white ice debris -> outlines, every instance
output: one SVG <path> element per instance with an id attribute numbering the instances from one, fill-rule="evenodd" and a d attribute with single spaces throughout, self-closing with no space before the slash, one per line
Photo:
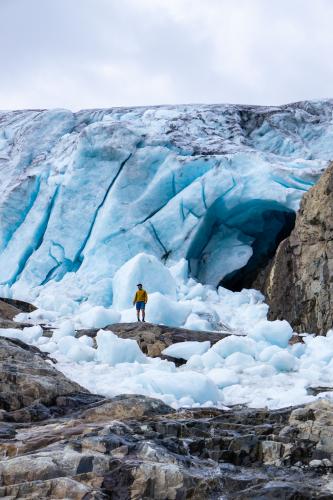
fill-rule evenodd
<path id="1" fill-rule="evenodd" d="M 118 311 L 112 309 L 108 309 L 102 306 L 94 306 L 79 314 L 76 318 L 80 324 L 82 328 L 102 328 L 109 325 L 116 323 L 120 321 L 121 315 Z"/>
<path id="2" fill-rule="evenodd" d="M 184 342 L 176 343 L 171 345 L 162 351 L 162 354 L 176 358 L 181 358 L 187 360 L 189 360 L 193 355 L 198 354 L 200 355 L 205 353 L 210 347 L 210 341 L 204 341 L 200 342 L 196 341 L 186 341 Z"/>

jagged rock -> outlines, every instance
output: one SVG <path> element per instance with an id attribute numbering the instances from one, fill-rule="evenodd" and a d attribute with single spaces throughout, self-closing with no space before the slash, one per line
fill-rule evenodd
<path id="1" fill-rule="evenodd" d="M 303 331 L 324 334 L 333 326 L 333 284 L 332 280 L 333 270 L 333 163 L 322 176 L 317 184 L 304 195 L 299 212 L 296 219 L 295 227 L 290 236 L 281 243 L 272 262 L 269 267 L 262 289 L 270 306 L 269 319 L 287 319 L 296 331 Z"/>
<path id="2" fill-rule="evenodd" d="M 9 320 L 13 320 L 15 316 L 19 314 L 21 310 L 8 303 L 3 301 L 4 300 L 0 300 L 0 318 L 2 319 Z"/>
<path id="3" fill-rule="evenodd" d="M 5 401 L 9 409 L 2 411 L 0 425 L 0 497 L 28 499 L 131 499 L 162 500 L 216 498 L 235 499 L 333 499 L 332 477 L 333 445 L 333 404 L 326 399 L 295 409 L 267 410 L 251 409 L 237 406 L 229 410 L 205 408 L 174 410 L 159 400 L 138 395 L 123 395 L 107 400 L 87 392 L 57 372 L 45 355 L 19 341 L 0 339 L 0 379 L 1 403 Z"/>
<path id="4" fill-rule="evenodd" d="M 74 393 L 86 393 L 87 391 L 77 384 L 69 380 L 52 366 L 52 363 L 45 354 L 40 352 L 37 348 L 28 346 L 22 342 L 16 340 L 12 340 L 0 337 L 0 410 L 4 410 L 0 416 L 4 420 L 6 417 L 6 412 L 16 411 L 21 410 L 22 421 L 40 419 L 36 415 L 43 413 L 46 417 L 50 416 L 44 407 L 54 405 L 58 396 L 62 396 Z"/>
<path id="5" fill-rule="evenodd" d="M 0 301 L 1 302 L 5 303 L 16 309 L 20 312 L 24 312 L 29 313 L 34 311 L 38 308 L 37 307 L 30 303 L 21 300 L 6 298 L 1 298 Z"/>
<path id="6" fill-rule="evenodd" d="M 128 339 L 133 339 L 137 341 L 142 351 L 147 355 L 151 357 L 171 358 L 161 355 L 162 351 L 167 347 L 177 342 L 190 341 L 204 341 L 209 340 L 212 345 L 226 336 L 230 335 L 231 331 L 217 332 L 210 332 L 189 330 L 181 328 L 171 327 L 147 323 L 121 323 L 111 325 L 103 329 L 112 331 L 121 338 Z M 91 337 L 95 337 L 97 333 L 98 329 L 91 329 L 87 330 L 79 330 L 75 336 L 79 337 L 83 335 L 87 335 Z"/>
<path id="7" fill-rule="evenodd" d="M 323 431 L 325 426 L 332 439 L 333 431 L 326 423 L 333 413 L 333 404 L 320 402 L 291 412 L 291 409 L 268 411 L 236 407 L 229 411 L 207 408 L 192 410 L 174 411 L 162 402 L 147 397 L 125 395 L 111 400 L 92 403 L 91 408 L 76 410 L 71 417 L 63 417 L 43 425 L 39 423 L 25 427 L 16 424 L 16 434 L 0 439 L 0 496 L 27 498 L 71 498 L 152 499 L 156 500 L 216 498 L 236 499 L 269 498 L 332 499 L 330 468 L 321 458 L 321 467 L 310 467 L 310 462 L 317 459 L 318 438 L 317 431 L 309 434 L 303 426 L 307 421 L 303 419 L 314 415 L 316 426 Z M 296 462 L 303 467 L 292 468 Z"/>
<path id="8" fill-rule="evenodd" d="M 21 329 L 30 325 L 26 323 L 18 322 L 14 321 L 15 316 L 23 312 L 33 312 L 36 308 L 35 306 L 29 303 L 13 299 L 1 298 L 0 301 L 0 328 L 16 328 Z"/>
<path id="9" fill-rule="evenodd" d="M 99 405 L 86 410 L 81 416 L 87 421 L 96 421 L 107 418 L 111 420 L 123 420 L 136 418 L 137 419 L 147 415 L 156 415 L 173 413 L 175 411 L 160 400 L 152 398 L 148 398 L 138 395 L 122 395 L 109 400 L 105 400 Z"/>

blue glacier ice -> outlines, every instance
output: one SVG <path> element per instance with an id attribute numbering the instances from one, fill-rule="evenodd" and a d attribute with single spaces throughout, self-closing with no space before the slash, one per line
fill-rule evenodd
<path id="1" fill-rule="evenodd" d="M 0 279 L 1 293 L 34 301 L 45 308 L 65 314 L 85 305 L 111 307 L 114 296 L 119 297 L 122 293 L 114 288 L 113 278 L 119 269 L 140 253 L 152 256 L 171 269 L 186 260 L 190 277 L 208 286 L 206 293 L 216 294 L 215 289 L 221 281 L 249 263 L 254 263 L 267 251 L 283 225 L 285 214 L 296 212 L 302 196 L 315 182 L 333 157 L 333 99 L 298 103 L 277 107 L 265 107 L 226 105 L 190 105 L 86 110 L 75 113 L 67 110 L 36 110 L 0 112 Z M 219 320 L 205 317 L 198 300 L 197 313 L 205 323 Z M 186 292 L 180 289 L 177 301 L 186 300 Z"/>

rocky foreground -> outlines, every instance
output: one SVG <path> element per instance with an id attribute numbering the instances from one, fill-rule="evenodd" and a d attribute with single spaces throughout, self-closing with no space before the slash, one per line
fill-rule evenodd
<path id="1" fill-rule="evenodd" d="M 178 499 L 268 499 L 272 498 L 295 499 L 333 499 L 333 406 L 326 399 L 301 408 L 270 411 L 235 407 L 230 410 L 208 408 L 175 411 L 160 401 L 142 396 L 124 395 L 108 400 L 100 396 L 91 394 L 56 370 L 53 360 L 32 347 L 15 340 L 0 338 L 0 498 L 44 499 Z"/>

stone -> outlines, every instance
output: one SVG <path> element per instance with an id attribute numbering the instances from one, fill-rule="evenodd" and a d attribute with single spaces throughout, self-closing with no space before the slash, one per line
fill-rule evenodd
<path id="1" fill-rule="evenodd" d="M 76 383 L 69 380 L 52 365 L 46 354 L 42 353 L 36 348 L 25 344 L 19 341 L 0 337 L 0 409 L 9 412 L 20 410 L 24 408 L 27 410 L 21 412 L 22 421 L 34 420 L 33 413 L 44 412 L 44 407 L 54 405 L 57 397 L 67 395 L 74 393 L 86 393 L 87 391 Z M 6 419 L 6 413 L 2 413 L 2 419 Z M 40 406 L 38 411 L 37 404 L 46 406 Z"/>
<path id="2" fill-rule="evenodd" d="M 88 421 L 97 421 L 103 419 L 117 420 L 138 419 L 148 415 L 158 415 L 172 413 L 175 411 L 160 400 L 153 398 L 149 398 L 139 395 L 122 395 L 116 397 L 111 400 L 106 400 L 100 405 L 86 410 L 81 417 Z"/>
<path id="3" fill-rule="evenodd" d="M 309 190 L 302 199 L 300 209 L 296 218 L 295 226 L 289 237 L 281 242 L 272 261 L 266 270 L 265 277 L 261 283 L 254 283 L 253 287 L 258 287 L 265 294 L 269 307 L 269 319 L 285 319 L 289 321 L 295 331 L 325 334 L 333 325 L 333 208 L 333 163 L 331 163 L 316 185 Z"/>
<path id="4" fill-rule="evenodd" d="M 333 499 L 333 482 L 330 477 L 333 451 L 333 404 L 327 400 L 320 400 L 296 409 L 288 408 L 278 410 L 254 409 L 238 406 L 225 410 L 214 408 L 203 408 L 174 410 L 160 400 L 140 395 L 121 395 L 109 400 L 89 393 L 59 374 L 45 354 L 18 341 L 0 338 L 0 382 L 10 374 L 9 381 L 14 399 L 4 398 L 9 408 L 0 412 L 0 497 L 29 499 L 125 499 L 166 500 L 226 498 L 230 499 L 317 498 L 324 500 Z M 52 395 L 51 399 L 45 397 L 45 386 Z M 0 391 L 7 390 L 4 383 Z"/>

